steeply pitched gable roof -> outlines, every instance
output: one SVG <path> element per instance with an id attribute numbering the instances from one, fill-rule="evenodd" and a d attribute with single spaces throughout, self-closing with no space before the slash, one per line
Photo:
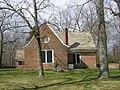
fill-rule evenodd
<path id="1" fill-rule="evenodd" d="M 89 51 L 93 50 L 96 50 L 96 46 L 93 39 L 92 35 L 88 32 L 68 32 L 68 45 L 70 46 L 70 50 L 79 51 L 79 50 L 82 51 L 88 50 L 86 51 L 91 50 Z M 60 38 L 64 41 L 65 38 L 63 34 L 65 33 L 59 32 L 58 34 Z"/>
<path id="2" fill-rule="evenodd" d="M 64 46 L 69 47 L 69 46 L 64 43 L 61 39 L 55 32 L 52 28 L 48 23 L 44 24 L 43 24 L 40 29 L 43 29 L 41 28 L 45 25 L 47 25 L 54 34 Z M 29 46 L 29 44 L 35 39 L 34 35 L 30 40 L 23 48 L 23 49 L 28 46 Z"/>
<path id="3" fill-rule="evenodd" d="M 68 32 L 68 45 L 65 44 L 65 37 L 64 32 L 62 32 L 56 33 L 49 24 L 44 24 L 42 25 L 47 25 L 54 34 L 59 40 L 63 45 L 69 47 L 69 50 L 73 51 L 71 50 L 77 51 L 75 50 L 80 51 L 78 50 L 83 51 L 81 50 L 86 51 L 86 50 L 89 51 L 87 50 L 91 51 L 95 51 L 96 49 L 95 43 L 94 43 L 92 35 L 88 32 Z M 35 38 L 33 35 L 33 37 L 24 47 L 24 48 L 28 46 L 29 46 L 29 45 L 33 40 Z"/>
<path id="4" fill-rule="evenodd" d="M 48 24 L 47 23 L 48 26 L 54 34 L 64 46 L 68 47 L 70 46 L 66 45 L 58 35 L 57 32 L 56 34 L 52 27 Z"/>

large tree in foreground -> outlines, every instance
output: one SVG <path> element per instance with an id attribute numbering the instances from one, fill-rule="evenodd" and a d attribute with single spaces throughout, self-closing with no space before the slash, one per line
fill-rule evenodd
<path id="1" fill-rule="evenodd" d="M 49 2 L 49 0 L 28 0 L 30 1 L 26 0 L 22 0 L 18 1 L 14 0 L 1 0 L 0 3 L 0 9 L 3 10 L 1 9 L 6 9 L 10 11 L 12 11 L 10 12 L 14 14 L 13 15 L 15 14 L 19 16 L 25 21 L 27 25 L 30 29 L 34 36 L 37 42 L 38 53 L 39 57 L 39 76 L 42 77 L 44 76 L 43 66 L 42 64 L 41 51 L 40 36 L 39 28 L 40 30 L 39 23 L 40 19 L 43 19 L 40 16 L 42 11 L 43 12 L 45 13 L 44 9 L 46 9 L 49 5 L 50 7 Z"/>
<path id="2" fill-rule="evenodd" d="M 103 6 L 104 7 L 103 1 L 104 3 L 104 0 L 96 0 L 97 15 L 98 21 L 98 46 L 99 58 L 100 68 L 99 72 L 100 70 L 99 74 L 99 78 L 109 78 L 108 61 L 107 60 L 107 37 L 105 27 L 104 11 L 104 10 Z"/>

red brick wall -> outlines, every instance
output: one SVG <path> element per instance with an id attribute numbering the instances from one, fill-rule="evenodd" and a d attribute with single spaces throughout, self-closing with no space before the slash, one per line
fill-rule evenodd
<path id="1" fill-rule="evenodd" d="M 57 62 L 59 63 L 59 67 L 66 69 L 67 67 L 68 61 L 68 57 L 67 59 L 68 52 L 67 54 L 68 47 L 64 46 L 60 41 L 54 34 L 47 25 L 46 26 L 42 28 L 41 33 L 41 37 L 44 37 L 42 36 L 47 35 L 50 39 L 49 43 L 45 44 L 45 42 L 44 44 L 42 40 L 41 43 L 42 41 L 42 49 L 49 49 L 47 50 L 51 49 L 54 50 L 54 62 L 58 61 Z M 54 65 L 49 64 L 51 65 L 48 64 L 45 65 L 44 63 L 45 68 L 47 68 L 47 69 L 51 66 L 53 68 L 52 66 Z M 48 67 L 46 66 L 48 65 Z"/>
<path id="2" fill-rule="evenodd" d="M 83 67 L 95 68 L 96 66 L 96 53 L 92 52 L 82 52 L 81 54 L 81 58 Z"/>
<path id="3" fill-rule="evenodd" d="M 36 40 L 34 39 L 27 47 L 26 46 L 24 50 L 25 52 L 25 69 L 34 69 L 38 68 L 38 58 L 37 49 Z"/>
<path id="4" fill-rule="evenodd" d="M 19 69 L 24 69 L 24 65 L 19 65 L 18 61 L 17 63 L 16 61 L 16 68 Z"/>
<path id="5" fill-rule="evenodd" d="M 57 61 L 57 64 L 58 62 L 60 68 L 66 69 L 67 67 L 68 61 L 68 57 L 67 59 L 68 52 L 67 54 L 68 47 L 64 46 L 56 36 L 50 29 L 46 24 L 45 27 L 44 25 L 40 31 L 41 33 L 41 37 L 43 37 L 45 35 L 49 37 L 50 39 L 49 43 L 45 44 L 47 43 L 43 43 L 43 39 L 41 39 L 42 50 L 53 50 L 54 52 L 54 56 L 53 54 L 54 58 L 54 62 Z M 38 55 L 36 41 L 34 38 L 33 40 L 29 45 L 24 48 L 25 54 L 25 69 L 38 69 L 38 60 L 39 62 Z M 53 63 L 46 63 L 48 64 L 43 64 L 44 69 L 52 69 L 54 65 Z"/>
<path id="6" fill-rule="evenodd" d="M 73 62 L 74 58 L 74 54 L 69 54 L 68 57 L 69 62 L 68 60 L 69 65 L 70 64 L 73 64 L 74 60 Z"/>
<path id="7" fill-rule="evenodd" d="M 95 68 L 96 66 L 96 54 L 93 52 L 82 52 L 80 53 L 81 57 L 80 55 L 81 59 L 81 68 Z M 73 54 L 69 54 L 69 59 L 68 59 L 70 64 L 74 62 L 76 62 L 72 60 L 75 60 L 75 55 Z M 74 65 L 74 69 L 75 68 L 78 66 Z"/>

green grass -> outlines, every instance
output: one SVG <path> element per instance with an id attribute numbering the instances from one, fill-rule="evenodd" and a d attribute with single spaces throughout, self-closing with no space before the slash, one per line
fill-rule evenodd
<path id="1" fill-rule="evenodd" d="M 38 75 L 38 71 L 34 70 L 28 71 L 23 70 L 7 69 L 0 69 L 0 90 L 119 90 L 120 86 L 120 70 L 116 69 L 110 69 L 110 78 L 108 79 L 101 80 L 97 79 L 98 74 L 98 70 L 96 69 L 83 69 L 73 70 L 67 71 L 67 70 L 63 72 L 55 72 L 48 70 L 45 71 L 45 77 L 43 78 L 39 78 Z"/>

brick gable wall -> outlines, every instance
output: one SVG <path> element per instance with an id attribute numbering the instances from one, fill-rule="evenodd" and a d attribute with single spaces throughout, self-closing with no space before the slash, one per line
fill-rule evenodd
<path id="1" fill-rule="evenodd" d="M 44 37 L 44 35 L 48 36 L 50 39 L 49 43 L 46 44 L 44 43 L 43 42 L 41 39 L 42 46 L 42 49 L 47 49 L 45 50 L 49 49 L 47 50 L 52 49 L 54 52 L 54 62 L 57 62 L 58 63 L 60 68 L 62 68 L 66 69 L 67 68 L 68 60 L 67 56 L 68 54 L 67 49 L 68 51 L 68 47 L 64 46 L 56 36 L 55 34 L 54 36 L 54 34 L 47 25 L 43 27 L 41 31 L 41 37 Z M 47 67 L 45 68 L 51 68 L 46 66 L 49 66 L 46 64 L 47 65 L 43 65 Z M 54 66 L 50 67 L 53 68 L 53 67 Z"/>
<path id="2" fill-rule="evenodd" d="M 25 55 L 25 69 L 37 69 L 38 67 L 38 58 L 37 49 L 36 40 L 35 39 L 30 43 L 31 44 L 24 49 Z"/>
<path id="3" fill-rule="evenodd" d="M 67 47 L 60 42 L 60 41 L 53 32 L 54 31 L 51 31 L 49 27 L 47 26 L 49 25 L 44 25 L 40 31 L 41 37 L 47 36 L 51 39 L 50 40 L 48 43 L 43 43 L 43 39 L 41 38 L 41 42 L 42 50 L 53 50 L 54 54 L 53 56 L 54 58 L 54 62 L 57 62 L 58 63 L 60 68 L 66 69 L 67 67 L 68 61 L 68 57 L 67 59 L 68 52 L 67 54 L 68 47 Z M 39 62 L 38 55 L 36 41 L 34 38 L 33 40 L 29 45 L 24 48 L 25 56 L 25 69 L 37 69 L 38 67 L 38 60 Z M 44 69 L 51 69 L 55 66 L 54 65 L 53 63 L 46 63 L 48 64 L 43 64 Z"/>

